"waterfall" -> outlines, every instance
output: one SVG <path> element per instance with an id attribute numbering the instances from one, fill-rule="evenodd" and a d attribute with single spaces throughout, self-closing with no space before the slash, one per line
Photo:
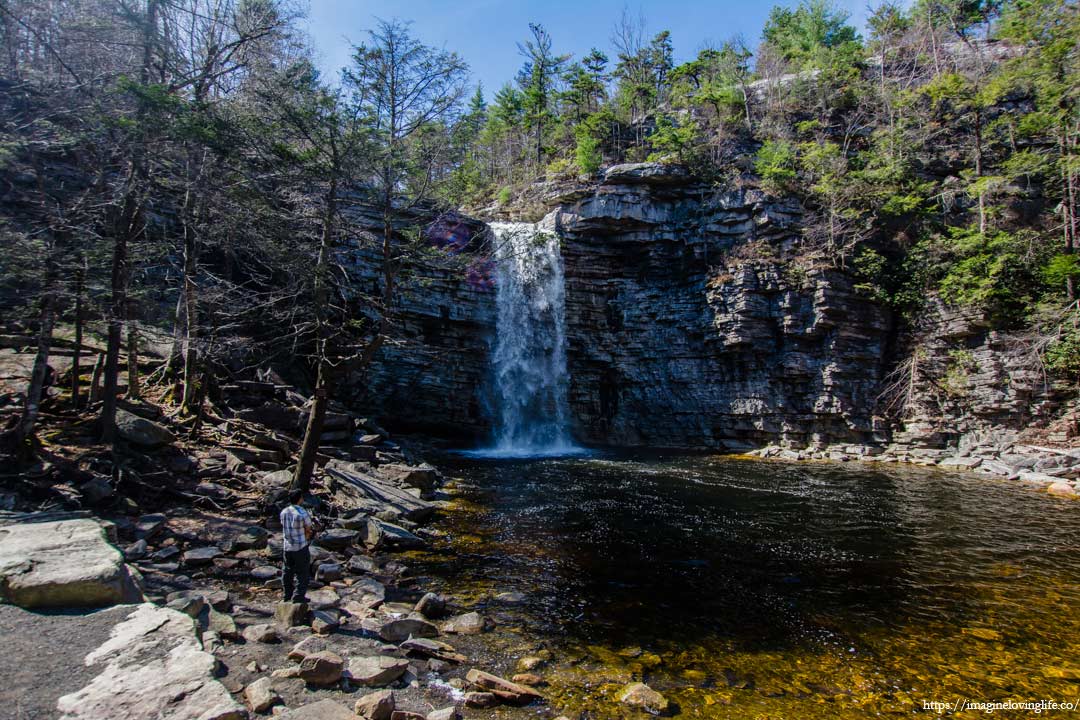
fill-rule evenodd
<path id="1" fill-rule="evenodd" d="M 495 443 L 482 454 L 504 457 L 569 454 L 580 450 L 572 442 L 568 430 L 567 373 L 564 275 L 558 235 L 536 224 L 494 221 L 490 226 L 494 234 L 496 267 L 496 334 L 493 351 L 495 405 Z"/>

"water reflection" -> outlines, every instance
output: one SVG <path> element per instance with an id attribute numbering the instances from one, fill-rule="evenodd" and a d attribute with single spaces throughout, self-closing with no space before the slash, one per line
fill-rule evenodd
<path id="1" fill-rule="evenodd" d="M 846 697 L 854 707 L 887 708 L 914 701 L 907 694 L 942 689 L 989 693 L 1064 690 L 1077 687 L 1053 672 L 1078 665 L 1076 608 L 1080 602 L 1080 505 L 982 478 L 911 469 L 784 463 L 712 457 L 605 457 L 517 462 L 445 457 L 442 468 L 476 486 L 462 493 L 475 512 L 453 513 L 445 523 L 458 556 L 435 556 L 418 568 L 455 595 L 474 590 L 479 599 L 512 589 L 526 593 L 525 604 L 496 610 L 543 634 L 555 636 L 568 654 L 578 647 L 601 668 L 623 663 L 612 682 L 643 677 L 676 693 L 685 707 L 774 708 L 801 698 Z M 663 659 L 662 667 L 647 667 L 603 653 L 637 647 L 652 649 Z M 1006 669 L 1027 663 L 1028 678 L 1002 681 Z"/>

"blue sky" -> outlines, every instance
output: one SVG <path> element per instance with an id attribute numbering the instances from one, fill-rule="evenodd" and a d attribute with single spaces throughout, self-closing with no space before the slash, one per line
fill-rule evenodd
<path id="1" fill-rule="evenodd" d="M 752 48 L 756 46 L 770 9 L 775 3 L 793 6 L 798 2 L 762 2 L 758 0 L 634 0 L 558 0 L 502 2 L 493 0 L 311 0 L 306 26 L 314 45 L 319 66 L 327 79 L 336 78 L 341 67 L 348 63 L 351 44 L 363 41 L 375 18 L 411 20 L 413 31 L 423 42 L 457 52 L 470 64 L 474 82 L 482 81 L 488 101 L 501 84 L 512 80 L 522 61 L 515 44 L 529 36 L 529 22 L 540 22 L 551 34 L 555 51 L 581 57 L 595 45 L 614 59 L 610 41 L 613 26 L 625 6 L 636 15 L 639 9 L 646 17 L 648 37 L 666 28 L 672 33 L 677 62 L 688 60 L 708 41 L 720 42 L 740 32 Z M 851 13 L 851 22 L 862 31 L 866 13 L 867 0 L 839 0 L 836 4 Z"/>

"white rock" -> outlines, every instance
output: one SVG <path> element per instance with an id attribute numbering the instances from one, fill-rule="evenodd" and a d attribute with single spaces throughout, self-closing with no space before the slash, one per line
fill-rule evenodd
<path id="1" fill-rule="evenodd" d="M 72 519 L 49 522 L 12 524 L 0 528 L 0 600 L 26 608 L 63 607 L 98 607 L 143 601 L 142 594 L 124 562 L 122 554 L 107 541 L 106 532 L 99 522 L 89 519 Z"/>
<path id="2" fill-rule="evenodd" d="M 147 603 L 135 607 L 126 620 L 115 627 L 109 640 L 85 658 L 87 666 L 103 665 L 104 669 L 88 686 L 58 699 L 57 706 L 61 720 L 145 720 L 243 720 L 248 717 L 247 710 L 233 699 L 225 687 L 214 679 L 215 658 L 200 646 L 191 617 L 179 612 Z"/>

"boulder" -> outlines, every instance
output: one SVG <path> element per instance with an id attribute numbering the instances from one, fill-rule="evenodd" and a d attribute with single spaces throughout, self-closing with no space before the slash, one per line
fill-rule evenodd
<path id="1" fill-rule="evenodd" d="M 512 681 L 518 684 L 524 685 L 532 687 L 536 687 L 544 684 L 543 679 L 538 675 L 531 673 L 519 673 L 512 676 Z"/>
<path id="2" fill-rule="evenodd" d="M 340 625 L 340 618 L 336 610 L 317 610 L 312 613 L 311 626 L 314 632 L 320 634 L 328 634 L 338 629 Z"/>
<path id="3" fill-rule="evenodd" d="M 471 691 L 465 693 L 463 700 L 464 704 L 468 707 L 482 709 L 491 708 L 500 704 L 500 700 L 493 693 L 480 691 Z"/>
<path id="4" fill-rule="evenodd" d="M 423 500 L 405 490 L 382 478 L 370 474 L 366 465 L 335 460 L 330 460 L 325 466 L 325 472 L 330 479 L 335 493 L 335 499 L 340 506 L 347 509 L 358 508 L 362 511 L 375 511 L 388 509 L 412 521 L 420 522 L 431 516 L 437 508 L 434 504 Z"/>
<path id="5" fill-rule="evenodd" d="M 217 558 L 223 554 L 221 548 L 214 546 L 206 546 L 208 547 L 197 548 L 186 551 L 182 557 L 183 564 L 188 566 L 195 567 L 212 564 L 213 560 Z"/>
<path id="6" fill-rule="evenodd" d="M 333 528 L 321 533 L 318 537 L 318 541 L 320 545 L 333 550 L 341 550 L 350 546 L 355 540 L 357 536 L 357 531 L 343 528 Z"/>
<path id="7" fill-rule="evenodd" d="M 323 587 L 308 593 L 309 604 L 315 609 L 327 609 L 336 608 L 339 604 L 341 599 L 337 592 L 331 587 Z"/>
<path id="8" fill-rule="evenodd" d="M 451 634 L 472 635 L 479 634 L 485 631 L 489 628 L 489 624 L 486 618 L 474 611 L 457 616 L 445 622 L 442 626 L 442 631 Z"/>
<path id="9" fill-rule="evenodd" d="M 1048 493 L 1055 495 L 1073 497 L 1077 495 L 1077 490 L 1072 484 L 1063 481 L 1059 481 L 1050 484 L 1046 489 Z"/>
<path id="10" fill-rule="evenodd" d="M 270 644 L 280 642 L 280 635 L 274 626 L 269 624 L 256 624 L 244 628 L 242 635 L 247 642 Z"/>
<path id="11" fill-rule="evenodd" d="M 79 487 L 79 491 L 84 501 L 89 505 L 98 505 L 103 503 L 115 495 L 115 491 L 107 478 L 103 477 L 96 477 L 84 483 Z"/>
<path id="12" fill-rule="evenodd" d="M 409 660 L 383 655 L 352 658 L 349 663 L 348 672 L 349 676 L 353 682 L 361 686 L 370 687 L 383 687 L 393 682 L 402 676 L 409 666 Z"/>
<path id="13" fill-rule="evenodd" d="M 650 714 L 657 715 L 665 713 L 668 709 L 669 704 L 665 697 L 640 681 L 628 685 L 619 693 L 618 701 L 626 705 L 644 710 Z"/>
<path id="14" fill-rule="evenodd" d="M 371 516 L 367 521 L 365 528 L 361 532 L 361 539 L 368 548 L 374 550 L 386 548 L 395 549 L 416 549 L 425 547 L 425 541 L 402 527 Z"/>
<path id="15" fill-rule="evenodd" d="M 316 578 L 322 582 L 331 582 L 339 580 L 343 577 L 343 572 L 342 565 L 338 563 L 321 563 L 316 572 Z"/>
<path id="16" fill-rule="evenodd" d="M 140 539 L 152 539 L 163 530 L 167 521 L 167 517 L 163 514 L 147 514 L 139 517 L 136 521 L 135 527 L 136 537 Z"/>
<path id="17" fill-rule="evenodd" d="M 439 633 L 438 628 L 431 623 L 420 618 L 410 617 L 392 619 L 382 624 L 378 631 L 378 636 L 387 642 L 397 644 L 403 642 L 412 637 L 426 638 L 437 637 Z"/>
<path id="18" fill-rule="evenodd" d="M 451 706 L 451 707 L 444 708 L 432 711 L 426 716 L 426 720 L 460 720 L 461 716 L 456 707 Z"/>
<path id="19" fill-rule="evenodd" d="M 390 720 L 396 706 L 396 699 L 392 690 L 380 690 L 366 695 L 356 702 L 354 710 L 357 715 L 368 720 Z"/>
<path id="20" fill-rule="evenodd" d="M 236 551 L 251 550 L 259 550 L 267 547 L 269 532 L 263 528 L 258 526 L 250 526 L 235 538 L 232 543 L 232 549 Z"/>
<path id="21" fill-rule="evenodd" d="M 123 409 L 117 409 L 115 419 L 117 434 L 126 441 L 139 446 L 150 448 L 158 448 L 172 443 L 175 439 L 174 435 L 165 427 L 151 420 L 141 417 Z"/>
<path id="22" fill-rule="evenodd" d="M 268 710 L 274 705 L 281 702 L 281 698 L 273 688 L 271 678 L 263 677 L 246 686 L 243 692 L 244 698 L 248 706 L 253 712 L 262 713 Z"/>
<path id="23" fill-rule="evenodd" d="M 448 662 L 461 663 L 466 662 L 466 657 L 458 652 L 449 644 L 428 638 L 419 637 L 406 640 L 400 644 L 400 649 L 410 655 L 426 658 L 434 658 Z"/>
<path id="24" fill-rule="evenodd" d="M 445 612 L 446 604 L 445 599 L 436 593 L 428 592 L 419 600 L 415 606 L 414 611 L 419 613 L 430 619 L 436 619 L 442 616 Z"/>
<path id="25" fill-rule="evenodd" d="M 420 489 L 425 492 L 429 492 L 434 489 L 438 480 L 438 472 L 433 466 L 426 464 L 415 466 L 391 463 L 382 465 L 378 469 L 379 474 L 395 485 Z"/>
<path id="26" fill-rule="evenodd" d="M 104 527 L 98 521 L 90 519 L 71 519 L 48 522 L 20 522 L 0 527 L 0 600 L 26 608 L 97 607 L 142 601 L 142 592 L 118 549 L 109 544 Z"/>
<path id="27" fill-rule="evenodd" d="M 295 662 L 299 662 L 309 655 L 331 649 L 330 643 L 326 638 L 312 635 L 305 638 L 293 646 L 288 653 L 287 657 Z"/>
<path id="28" fill-rule="evenodd" d="M 320 651 L 306 656 L 300 663 L 298 676 L 310 685 L 321 687 L 334 685 L 341 679 L 345 668 L 345 661 L 338 655 L 330 651 Z"/>
<path id="29" fill-rule="evenodd" d="M 635 184 L 674 185 L 686 183 L 691 180 L 691 175 L 685 166 L 658 162 L 621 163 L 610 167 L 604 173 L 604 184 Z"/>
<path id="30" fill-rule="evenodd" d="M 277 716 L 278 720 L 356 720 L 356 715 L 346 707 L 331 699 L 327 699 L 289 710 Z"/>
<path id="31" fill-rule="evenodd" d="M 379 569 L 378 564 L 372 558 L 361 555 L 353 555 L 349 560 L 347 564 L 349 571 L 356 573 L 376 573 Z"/>
<path id="32" fill-rule="evenodd" d="M 510 681 L 474 668 L 469 670 L 466 676 L 467 683 L 481 691 L 492 693 L 502 701 L 512 704 L 526 704 L 532 701 L 543 697 L 540 693 L 533 689 Z"/>
<path id="33" fill-rule="evenodd" d="M 146 557 L 149 551 L 148 545 L 145 539 L 142 539 L 135 542 L 125 548 L 123 552 L 125 560 L 133 561 L 142 559 Z"/>
<path id="34" fill-rule="evenodd" d="M 233 618 L 226 613 L 220 612 L 212 607 L 205 607 L 198 617 L 199 624 L 205 630 L 216 633 L 220 637 L 228 639 L 235 639 L 239 637 L 239 631 Z"/>
<path id="35" fill-rule="evenodd" d="M 204 598 L 195 594 L 194 596 L 184 596 L 176 598 L 168 602 L 166 607 L 182 612 L 192 618 L 196 618 L 202 613 L 203 609 L 206 605 Z"/>
<path id="36" fill-rule="evenodd" d="M 305 624 L 307 622 L 309 611 L 308 605 L 303 603 L 281 602 L 275 607 L 274 623 L 282 627 L 287 628 Z"/>
<path id="37" fill-rule="evenodd" d="M 248 717 L 247 710 L 232 698 L 224 686 L 214 679 L 215 658 L 199 644 L 191 618 L 178 612 L 147 603 L 135 607 L 127 619 L 115 627 L 109 640 L 85 658 L 86 665 L 104 667 L 90 684 L 57 700 L 57 707 L 61 720 L 144 720 L 149 717 L 158 720 L 242 720 Z"/>
<path id="38" fill-rule="evenodd" d="M 255 580 L 264 581 L 278 578 L 281 574 L 280 568 L 270 565 L 263 565 L 253 568 L 250 574 Z"/>

